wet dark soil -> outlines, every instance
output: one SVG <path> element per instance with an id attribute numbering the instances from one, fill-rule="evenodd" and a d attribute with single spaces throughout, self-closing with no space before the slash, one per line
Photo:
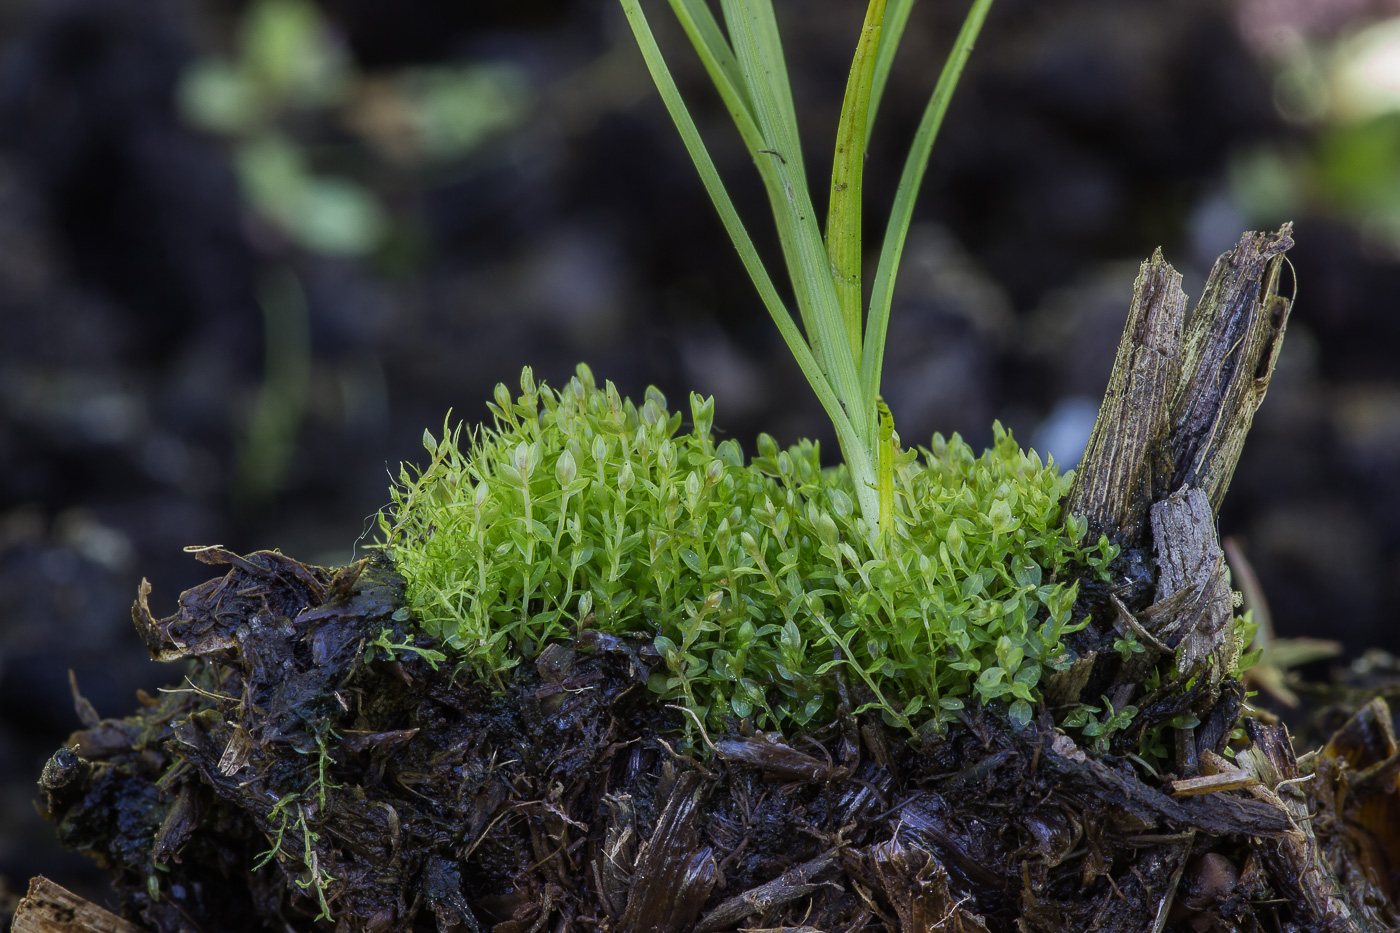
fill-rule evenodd
<path id="1" fill-rule="evenodd" d="M 872 930 L 1319 930 L 1299 898 L 1292 863 L 1269 856 L 1299 832 L 1276 798 L 1238 791 L 1171 796 L 1130 759 L 1088 756 L 1046 721 L 1015 734 L 987 712 L 971 712 L 945 736 L 922 747 L 849 713 L 827 730 L 792 741 L 743 729 L 686 739 L 684 718 L 647 695 L 648 652 L 622 638 L 586 633 L 491 683 L 403 650 L 392 660 L 372 642 L 403 643 L 402 584 L 383 557 L 328 571 L 267 551 L 241 557 L 222 549 L 200 549 L 197 557 L 230 570 L 181 596 L 177 614 L 156 620 L 143 587 L 132 617 L 152 656 L 185 664 L 185 676 L 126 718 L 102 720 L 74 690 L 85 724 L 49 762 L 42 777 L 46 810 L 64 843 L 94 858 L 109 872 L 124 913 L 155 931 L 490 929 L 499 933 L 556 930 L 716 931 L 742 929 Z M 1353 724 L 1353 771 L 1375 759 L 1376 738 Z M 1252 725 L 1255 743 L 1269 741 L 1271 726 Z M 1223 749 L 1225 739 L 1205 729 L 1201 741 Z M 1334 850 L 1342 829 L 1318 829 Z M 1347 771 L 1339 752 L 1328 767 Z"/>

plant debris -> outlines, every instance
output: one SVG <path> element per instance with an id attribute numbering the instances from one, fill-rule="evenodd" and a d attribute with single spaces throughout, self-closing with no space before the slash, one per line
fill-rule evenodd
<path id="1" fill-rule="evenodd" d="M 1259 787 L 1173 797 L 1126 759 L 1090 757 L 1045 722 L 1014 735 L 985 711 L 970 711 L 937 743 L 918 748 L 874 718 L 849 714 L 823 733 L 794 741 L 767 734 L 717 736 L 707 757 L 691 758 L 676 741 L 682 713 L 658 708 L 644 687 L 655 660 L 625 639 L 592 633 L 516 669 L 502 692 L 415 654 L 366 661 L 366 652 L 402 607 L 402 583 L 382 556 L 331 572 L 267 551 L 245 556 L 207 547 L 195 556 L 230 570 L 183 595 L 174 616 L 153 618 L 144 585 L 132 615 L 153 656 L 190 663 L 185 680 L 126 719 L 93 721 L 54 756 L 41 781 L 47 810 L 66 844 L 96 857 L 110 870 L 126 914 L 156 931 L 278 929 L 411 930 L 427 923 L 445 931 L 629 930 L 680 933 L 748 929 L 871 930 L 1156 929 L 1213 913 L 1244 929 L 1278 929 L 1271 918 L 1307 912 L 1281 903 L 1307 876 L 1289 860 L 1304 829 L 1277 775 L 1254 771 Z M 1376 770 L 1372 759 L 1338 751 L 1325 757 L 1329 769 Z M 1268 858 L 1250 856 L 1249 838 L 1268 839 Z M 1173 902 L 1184 876 L 1193 893 Z"/>

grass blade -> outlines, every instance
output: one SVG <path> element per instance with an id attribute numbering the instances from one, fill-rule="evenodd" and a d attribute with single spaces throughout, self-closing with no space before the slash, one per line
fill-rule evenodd
<path id="1" fill-rule="evenodd" d="M 795 218 L 791 206 L 793 183 L 787 172 L 787 162 L 777 143 L 773 144 L 755 120 L 752 93 L 734 54 L 704 0 L 670 0 L 672 7 L 728 108 L 748 148 L 767 190 L 809 346 L 820 368 L 827 371 L 822 351 L 822 331 L 812 308 L 821 298 L 814 299 L 805 283 L 804 265 L 800 258 L 804 233 L 801 228 L 800 215 Z"/>
<path id="2" fill-rule="evenodd" d="M 888 535 L 892 530 L 893 514 L 893 493 L 894 459 L 897 452 L 897 445 L 892 414 L 884 401 L 881 399 L 876 402 L 879 422 L 878 449 L 878 466 L 879 528 Z"/>
<path id="3" fill-rule="evenodd" d="M 924 113 L 906 161 L 895 198 L 882 247 L 867 320 L 861 367 L 861 386 L 866 398 L 875 398 L 880 383 L 885 342 L 896 274 L 912 217 L 914 204 L 927 167 L 931 149 L 962 71 L 993 0 L 974 0 Z"/>
<path id="4" fill-rule="evenodd" d="M 854 478 L 863 514 L 873 517 L 878 513 L 878 502 L 871 479 L 873 475 L 869 450 L 862 431 L 858 429 L 780 298 L 722 182 L 659 50 L 638 0 L 619 0 L 652 77 L 724 225 L 774 322 L 833 423 L 844 455 Z M 828 284 L 831 278 L 824 272 L 823 277 Z"/>
<path id="5" fill-rule="evenodd" d="M 873 408 L 862 401 L 858 362 L 846 335 L 826 248 L 816 221 L 796 135 L 795 115 L 770 0 L 723 0 L 722 4 L 736 56 L 753 105 L 756 121 L 768 144 L 754 158 L 770 158 L 765 177 L 783 249 L 808 341 L 862 444 L 866 463 L 873 448 Z M 843 449 L 844 454 L 854 470 L 851 452 Z"/>
<path id="6" fill-rule="evenodd" d="M 880 42 L 871 87 L 866 128 L 866 148 L 868 149 L 870 136 L 893 62 L 915 0 L 891 0 L 887 5 L 882 25 Z"/>
<path id="7" fill-rule="evenodd" d="M 767 140 L 799 174 L 805 173 L 801 151 L 794 103 L 771 0 L 720 0 L 733 47 L 755 108 L 755 117 Z"/>
<path id="8" fill-rule="evenodd" d="M 802 264 L 796 259 L 801 232 L 787 205 L 792 183 L 778 170 L 787 164 L 777 143 L 773 143 L 757 124 L 750 88 L 733 52 L 704 0 L 670 0 L 671 5 L 727 106 L 753 159 L 768 193 L 789 273 L 793 280 L 798 306 L 811 349 L 819 365 L 825 370 L 817 324 L 812 315 L 813 300 L 801 284 Z"/>
<path id="9" fill-rule="evenodd" d="M 669 0 L 673 11 L 693 45 L 699 54 L 706 69 L 732 114 L 735 110 L 730 98 L 741 104 L 749 122 L 753 123 L 753 110 L 739 65 L 729 44 L 705 0 Z M 745 133 L 745 143 L 752 142 Z M 755 135 L 753 143 L 762 137 Z M 736 125 L 740 119 L 735 115 Z"/>
<path id="10" fill-rule="evenodd" d="M 862 241 L 862 190 L 868 110 L 885 9 L 885 0 L 870 0 L 846 87 L 838 128 L 832 171 L 826 234 L 827 248 L 846 334 L 854 358 L 860 358 L 863 303 L 861 285 Z"/>

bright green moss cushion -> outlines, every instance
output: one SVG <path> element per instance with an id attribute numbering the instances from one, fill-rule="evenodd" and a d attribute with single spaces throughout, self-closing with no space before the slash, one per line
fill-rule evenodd
<path id="1" fill-rule="evenodd" d="M 782 452 L 766 434 L 747 465 L 737 442 L 712 438 L 713 400 L 692 396 L 688 431 L 655 389 L 638 408 L 584 368 L 560 391 L 536 385 L 527 368 L 519 397 L 497 386 L 493 427 L 424 438 L 432 459 L 421 472 L 405 468 L 382 522 L 385 546 L 407 581 L 410 604 L 422 626 L 483 677 L 498 676 L 554 641 L 570 640 L 585 628 L 649 638 L 663 660 L 648 686 L 664 700 L 683 703 L 714 727 L 745 718 L 761 729 L 802 730 L 835 718 L 835 677 L 842 672 L 861 705 L 880 710 L 889 724 L 916 731 L 939 729 L 967 700 L 1001 704 L 1018 724 L 1028 720 L 1045 670 L 1070 663 L 1061 639 L 1073 629 L 1074 573 L 1103 571 L 1112 554 L 1106 541 L 1085 549 L 1083 521 L 1062 515 L 1058 504 L 1070 481 L 996 425 L 994 446 L 978 458 L 958 435 L 897 456 L 892 527 L 875 535 L 859 514 L 845 467 L 822 469 L 817 445 L 806 440 Z"/>

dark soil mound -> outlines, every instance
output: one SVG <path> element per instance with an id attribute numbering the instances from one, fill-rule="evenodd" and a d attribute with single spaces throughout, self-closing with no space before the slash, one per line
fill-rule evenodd
<path id="1" fill-rule="evenodd" d="M 227 574 L 184 594 L 174 617 L 153 620 L 142 592 L 133 618 L 155 656 L 190 661 L 187 679 L 126 720 L 89 720 L 44 771 L 47 808 L 66 844 L 95 856 L 110 870 L 125 910 L 155 930 L 410 929 L 525 931 L 603 929 L 673 931 L 773 928 L 820 930 L 1010 930 L 1138 930 L 1211 911 L 1244 929 L 1293 910 L 1278 901 L 1297 881 L 1273 877 L 1251 850 L 1248 837 L 1285 841 L 1299 829 L 1277 801 L 1233 791 L 1173 797 L 1142 782 L 1127 762 L 1091 759 L 1046 723 L 1016 735 L 974 713 L 931 748 L 915 749 L 877 723 L 846 716 L 842 725 L 795 742 L 754 734 L 717 737 L 702 756 L 684 752 L 681 716 L 657 707 L 644 688 L 651 663 L 644 648 L 602 635 L 549 648 L 506 683 L 491 685 L 403 650 L 393 661 L 373 642 L 401 643 L 401 582 L 382 558 L 330 572 L 266 551 L 244 557 L 206 548 L 199 559 L 232 565 Z"/>

